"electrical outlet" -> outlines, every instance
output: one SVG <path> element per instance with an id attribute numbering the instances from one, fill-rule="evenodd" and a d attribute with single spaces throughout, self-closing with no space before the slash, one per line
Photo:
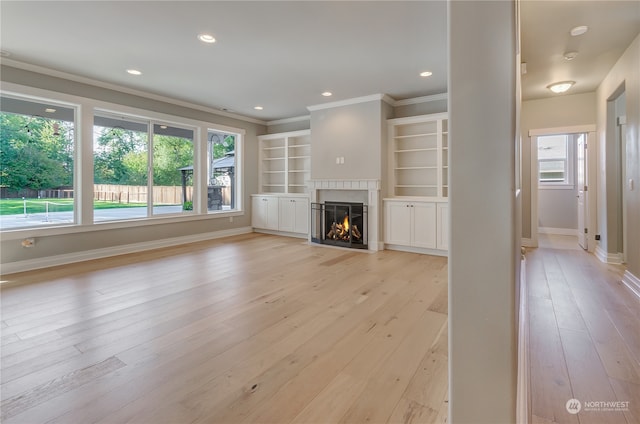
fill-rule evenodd
<path id="1" fill-rule="evenodd" d="M 595 240 L 599 241 L 600 239 L 600 235 L 598 234 L 596 235 L 595 236 Z"/>
<path id="2" fill-rule="evenodd" d="M 35 244 L 35 239 L 33 238 L 27 238 L 22 240 L 21 244 L 23 248 L 30 248 L 34 246 Z"/>

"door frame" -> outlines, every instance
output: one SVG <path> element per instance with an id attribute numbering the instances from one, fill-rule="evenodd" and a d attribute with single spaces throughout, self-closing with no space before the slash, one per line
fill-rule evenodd
<path id="1" fill-rule="evenodd" d="M 596 182 L 596 124 L 536 129 L 529 130 L 530 146 L 530 191 L 531 199 L 530 203 L 531 207 L 530 214 L 531 218 L 530 227 L 532 247 L 538 247 L 538 168 L 537 137 L 542 136 L 564 134 L 572 135 L 583 133 L 587 133 L 587 146 L 586 179 L 588 188 L 586 197 L 587 209 L 587 213 L 585 219 L 585 224 L 588 230 L 587 240 L 588 252 L 594 252 L 596 244 L 595 241 L 597 204 L 596 201 L 596 191 L 597 187 Z M 575 161 L 576 155 L 573 156 Z"/>

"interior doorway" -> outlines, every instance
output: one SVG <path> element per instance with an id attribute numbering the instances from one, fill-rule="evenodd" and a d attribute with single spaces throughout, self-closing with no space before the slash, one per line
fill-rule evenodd
<path id="1" fill-rule="evenodd" d="M 595 173 L 594 149 L 595 145 L 595 125 L 584 126 L 531 130 L 529 134 L 531 138 L 531 238 L 534 246 L 541 246 L 557 248 L 573 248 L 593 251 L 595 247 Z M 594 181 L 590 186 L 589 181 Z"/>

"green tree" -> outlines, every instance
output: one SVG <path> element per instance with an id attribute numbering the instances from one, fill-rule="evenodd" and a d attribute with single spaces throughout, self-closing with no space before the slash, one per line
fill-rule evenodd
<path id="1" fill-rule="evenodd" d="M 26 188 L 36 190 L 53 188 L 73 184 L 73 138 L 71 130 L 72 124 L 59 122 L 44 118 L 5 113 L 0 113 L 0 184 L 15 192 Z"/>
<path id="2" fill-rule="evenodd" d="M 99 134 L 94 143 L 94 182 L 100 184 L 112 184 L 135 185 L 146 184 L 146 168 L 147 134 L 121 128 L 98 128 Z M 140 159 L 134 161 L 134 157 L 145 157 L 143 178 L 140 174 Z M 136 164 L 133 169 L 128 166 Z"/>
<path id="3" fill-rule="evenodd" d="M 182 175 L 180 169 L 181 168 L 193 165 L 193 144 L 191 140 L 184 138 L 169 136 L 155 136 L 154 141 L 153 176 L 154 185 L 169 186 L 178 186 L 182 185 Z"/>

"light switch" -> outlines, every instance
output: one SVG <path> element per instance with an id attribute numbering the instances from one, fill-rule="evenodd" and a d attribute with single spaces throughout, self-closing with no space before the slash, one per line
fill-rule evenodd
<path id="1" fill-rule="evenodd" d="M 628 182 L 628 186 L 630 191 L 633 191 L 634 189 L 634 181 L 633 179 L 629 179 Z"/>
<path id="2" fill-rule="evenodd" d="M 340 164 L 344 164 L 344 157 L 340 157 Z"/>
<path id="3" fill-rule="evenodd" d="M 336 164 L 340 164 L 340 157 L 336 157 Z"/>

